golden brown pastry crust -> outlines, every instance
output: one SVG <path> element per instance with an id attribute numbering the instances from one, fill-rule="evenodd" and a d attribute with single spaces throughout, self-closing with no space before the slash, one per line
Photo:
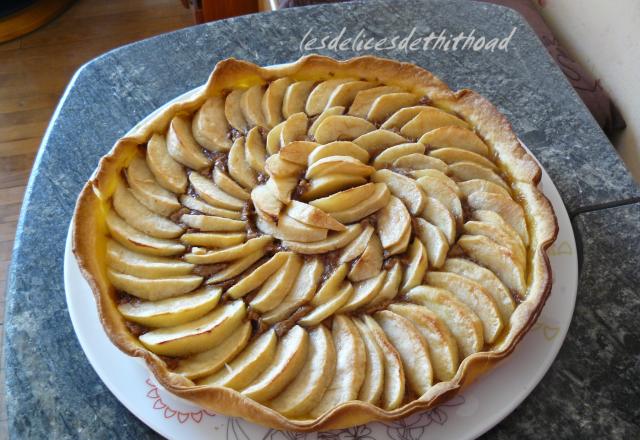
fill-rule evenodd
<path id="1" fill-rule="evenodd" d="M 95 296 L 102 324 L 113 343 L 128 355 L 143 358 L 159 382 L 171 392 L 211 410 L 281 430 L 302 431 L 316 431 L 341 428 L 374 421 L 390 422 L 436 406 L 450 398 L 513 351 L 516 345 L 535 322 L 551 290 L 552 278 L 550 265 L 546 250 L 556 238 L 558 226 L 550 203 L 537 187 L 541 174 L 540 168 L 520 144 L 505 117 L 485 98 L 470 90 L 452 91 L 439 79 L 427 71 L 414 65 L 368 56 L 341 61 L 311 54 L 287 66 L 263 68 L 247 62 L 230 59 L 218 63 L 205 86 L 185 100 L 173 104 L 158 113 L 146 123 L 136 126 L 129 135 L 119 140 L 108 154 L 102 158 L 96 171 L 81 192 L 75 209 L 73 232 L 73 250 L 81 269 Z M 343 403 L 316 420 L 291 420 L 229 388 L 194 385 L 191 381 L 170 371 L 159 357 L 146 349 L 127 329 L 124 318 L 117 309 L 116 292 L 106 276 L 105 252 L 107 233 L 105 222 L 107 204 L 122 170 L 137 151 L 138 145 L 146 143 L 153 133 L 165 131 L 174 115 L 184 112 L 191 113 L 201 106 L 207 98 L 228 89 L 264 83 L 285 76 L 298 80 L 319 80 L 334 77 L 354 77 L 398 86 L 420 95 L 427 95 L 435 105 L 453 112 L 471 123 L 490 148 L 495 162 L 509 180 L 518 200 L 525 209 L 531 242 L 528 257 L 529 274 L 527 295 L 512 315 L 507 330 L 489 351 L 476 353 L 463 360 L 452 381 L 438 383 L 419 399 L 392 411 L 387 411 L 370 404 L 358 401 Z"/>

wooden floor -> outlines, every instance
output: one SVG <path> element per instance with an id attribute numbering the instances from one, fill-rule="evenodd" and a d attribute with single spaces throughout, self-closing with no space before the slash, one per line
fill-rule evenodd
<path id="1" fill-rule="evenodd" d="M 113 48 L 158 34 L 193 25 L 192 13 L 182 7 L 180 0 L 79 0 L 62 15 L 46 26 L 26 36 L 0 45 L 0 347 L 2 343 L 4 312 L 4 299 L 7 270 L 11 255 L 16 225 L 25 188 L 37 150 L 54 109 L 66 85 L 77 68 L 89 60 Z M 4 373 L 0 372 L 0 438 L 6 438 L 6 414 L 4 402 Z"/>

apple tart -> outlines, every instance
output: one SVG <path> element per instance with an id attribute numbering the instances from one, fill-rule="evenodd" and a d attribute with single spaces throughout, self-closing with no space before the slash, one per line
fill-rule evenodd
<path id="1" fill-rule="evenodd" d="M 95 295 L 103 326 L 114 344 L 127 354 L 143 358 L 159 382 L 169 391 L 211 410 L 283 430 L 308 431 L 346 427 L 374 420 L 389 421 L 442 404 L 511 352 L 536 319 L 551 289 L 551 273 L 546 251 L 558 233 L 553 208 L 537 187 L 541 169 L 518 141 L 505 117 L 483 97 L 471 90 L 452 91 L 434 75 L 414 65 L 372 57 L 340 61 L 312 55 L 283 67 L 263 67 L 232 59 L 219 62 L 205 86 L 183 100 L 166 106 L 119 141 L 103 159 L 80 195 L 74 217 L 73 248 L 81 268 Z"/>

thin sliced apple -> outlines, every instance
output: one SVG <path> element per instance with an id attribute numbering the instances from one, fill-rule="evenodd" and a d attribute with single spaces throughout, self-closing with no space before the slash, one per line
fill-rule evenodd
<path id="1" fill-rule="evenodd" d="M 423 144 L 417 143 L 404 143 L 390 147 L 381 152 L 373 161 L 373 165 L 377 170 L 391 166 L 397 159 L 410 155 L 416 155 L 423 156 L 425 148 Z"/>
<path id="2" fill-rule="evenodd" d="M 433 368 L 433 373 L 435 378 L 440 381 L 447 381 L 452 379 L 455 375 L 459 364 L 459 360 L 457 343 L 453 335 L 445 323 L 433 312 L 425 307 L 413 304 L 405 303 L 397 303 L 389 305 L 389 310 L 408 319 L 416 328 L 427 343 L 429 350 L 429 355 Z"/>
<path id="3" fill-rule="evenodd" d="M 180 218 L 180 222 L 194 229 L 197 229 L 204 232 L 235 232 L 244 231 L 246 228 L 246 221 L 229 219 L 228 218 L 205 215 L 199 215 L 183 214 Z"/>
<path id="4" fill-rule="evenodd" d="M 355 117 L 366 118 L 373 104 L 378 97 L 391 93 L 396 93 L 402 91 L 398 88 L 393 86 L 379 86 L 358 92 L 350 106 L 348 114 Z"/>
<path id="5" fill-rule="evenodd" d="M 309 141 L 295 141 L 282 147 L 279 153 L 281 158 L 299 165 L 307 166 L 309 155 L 321 144 Z"/>
<path id="6" fill-rule="evenodd" d="M 258 218 L 258 225 L 259 229 L 266 233 L 271 233 L 275 237 L 281 240 L 303 242 L 317 242 L 327 238 L 328 230 L 325 228 L 314 227 L 303 223 L 293 218 L 286 214 L 280 214 L 277 224 L 266 224 L 266 222 L 261 222 Z"/>
<path id="7" fill-rule="evenodd" d="M 364 134 L 377 129 L 372 123 L 364 119 L 358 117 L 343 115 L 331 115 L 324 119 L 318 126 L 315 133 L 315 138 L 318 143 L 325 144 L 339 140 L 353 140 Z"/>
<path id="8" fill-rule="evenodd" d="M 423 285 L 414 288 L 406 294 L 408 300 L 426 307 L 445 323 L 455 337 L 459 351 L 463 358 L 482 350 L 484 345 L 483 326 L 482 322 L 478 316 L 464 303 L 459 300 L 450 292 L 444 289 Z"/>
<path id="9" fill-rule="evenodd" d="M 387 169 L 383 169 L 375 172 L 371 178 L 374 182 L 386 184 L 392 194 L 401 200 L 406 206 L 411 214 L 418 215 L 423 209 L 425 205 L 425 196 L 418 184 L 412 179 Z"/>
<path id="10" fill-rule="evenodd" d="M 214 284 L 229 280 L 242 273 L 265 255 L 265 248 L 262 248 L 240 259 L 235 261 L 222 270 L 216 273 L 207 280 L 206 284 Z"/>
<path id="11" fill-rule="evenodd" d="M 374 299 L 378 294 L 384 283 L 386 275 L 386 271 L 378 271 L 377 276 L 355 283 L 354 288 L 354 292 L 347 302 L 339 310 L 340 313 L 345 313 L 354 311 L 366 305 Z"/>
<path id="12" fill-rule="evenodd" d="M 447 172 L 448 167 L 446 163 L 439 159 L 418 153 L 414 153 L 395 159 L 393 162 L 393 167 L 410 171 L 414 178 L 419 177 L 420 172 L 424 170 L 436 170 L 443 173 Z"/>
<path id="13" fill-rule="evenodd" d="M 378 129 L 364 134 L 352 141 L 367 151 L 371 156 L 375 156 L 385 149 L 389 147 L 407 142 L 407 139 L 392 131 L 388 130 Z"/>
<path id="14" fill-rule="evenodd" d="M 270 276 L 257 293 L 249 305 L 253 309 L 261 313 L 267 312 L 273 310 L 279 305 L 289 292 L 299 273 L 302 266 L 302 258 L 295 254 L 288 258 L 283 266 L 279 268 L 277 272 Z"/>
<path id="15" fill-rule="evenodd" d="M 407 123 L 419 114 L 423 110 L 427 109 L 430 107 L 421 105 L 419 106 L 415 106 L 402 108 L 397 111 L 386 120 L 381 126 L 382 129 L 391 130 L 399 130 Z"/>
<path id="16" fill-rule="evenodd" d="M 457 228 L 457 223 L 455 218 L 447 208 L 438 200 L 431 197 L 427 197 L 425 207 L 421 214 L 422 217 L 440 229 L 448 241 L 449 245 L 453 245 L 455 241 Z"/>
<path id="17" fill-rule="evenodd" d="M 213 180 L 216 185 L 222 190 L 226 192 L 232 196 L 244 201 L 249 200 L 250 196 L 249 192 L 241 186 L 239 184 L 220 169 L 216 167 L 213 170 Z"/>
<path id="18" fill-rule="evenodd" d="M 401 92 L 397 93 L 392 93 L 380 96 L 373 102 L 366 119 L 377 122 L 382 122 L 395 113 L 397 110 L 417 104 L 420 99 L 420 97 L 412 93 Z"/>
<path id="19" fill-rule="evenodd" d="M 418 141 L 426 145 L 431 149 L 440 148 L 456 148 L 463 149 L 488 157 L 489 150 L 486 144 L 471 130 L 458 126 L 452 125 L 437 128 L 426 133 Z"/>
<path id="20" fill-rule="evenodd" d="M 336 267 L 328 278 L 323 282 L 321 287 L 314 296 L 311 301 L 311 305 L 316 306 L 322 305 L 337 295 L 337 293 L 342 286 L 348 272 L 348 265 L 343 263 Z"/>
<path id="21" fill-rule="evenodd" d="M 462 193 L 457 183 L 445 174 L 445 171 L 436 169 L 422 169 L 411 172 L 411 176 L 415 179 L 425 178 L 425 180 L 436 180 L 447 186 L 459 197 L 463 194 Z"/>
<path id="22" fill-rule="evenodd" d="M 331 215 L 338 221 L 345 223 L 350 223 L 358 221 L 384 208 L 389 202 L 391 194 L 387 186 L 382 183 L 376 183 L 374 186 L 374 192 L 369 198 L 350 208 L 340 211 L 331 212 Z"/>
<path id="23" fill-rule="evenodd" d="M 147 144 L 146 155 L 147 164 L 154 175 L 159 184 L 166 189 L 175 193 L 180 194 L 185 192 L 188 183 L 187 174 L 183 166 L 172 158 L 167 149 L 165 137 L 158 134 L 154 134 Z"/>
<path id="24" fill-rule="evenodd" d="M 400 131 L 403 136 L 413 139 L 418 139 L 427 132 L 440 127 L 453 125 L 467 128 L 468 124 L 461 119 L 449 113 L 434 107 L 427 107 L 403 126 Z"/>
<path id="25" fill-rule="evenodd" d="M 314 206 L 294 200 L 287 206 L 286 214 L 295 219 L 310 226 L 329 229 L 335 231 L 344 231 L 346 227 L 329 214 Z"/>
<path id="26" fill-rule="evenodd" d="M 472 162 L 493 170 L 498 170 L 495 164 L 485 157 L 479 154 L 466 150 L 458 148 L 441 148 L 432 151 L 428 154 L 432 157 L 437 158 L 448 164 L 465 161 Z"/>
<path id="27" fill-rule="evenodd" d="M 286 120 L 272 128 L 267 134 L 266 141 L 266 150 L 269 155 L 277 153 L 280 149 L 281 145 L 281 137 L 283 128 L 286 122 Z"/>
<path id="28" fill-rule="evenodd" d="M 278 198 L 274 191 L 267 185 L 263 184 L 255 187 L 251 193 L 251 198 L 255 208 L 265 213 L 273 218 L 274 220 L 277 219 L 283 206 L 282 202 Z"/>
<path id="29" fill-rule="evenodd" d="M 312 151 L 308 158 L 308 164 L 310 165 L 321 159 L 332 156 L 350 156 L 365 164 L 368 163 L 370 156 L 368 152 L 354 143 L 349 141 L 336 141 L 323 145 L 322 145 Z"/>
<path id="30" fill-rule="evenodd" d="M 509 188 L 508 184 L 495 172 L 489 168 L 477 164 L 473 162 L 464 161 L 450 164 L 449 169 L 451 175 L 455 180 L 463 182 L 474 179 L 480 179 L 489 181 L 508 190 Z"/>
<path id="31" fill-rule="evenodd" d="M 321 325 L 309 331 L 309 347 L 306 360 L 298 375 L 277 397 L 270 401 L 267 405 L 287 417 L 299 417 L 306 414 L 319 403 L 328 386 L 332 382 L 336 366 L 336 350 L 330 332 Z"/>
<path id="32" fill-rule="evenodd" d="M 134 197 L 148 209 L 162 216 L 167 216 L 181 207 L 175 194 L 158 184 L 146 162 L 141 156 L 135 156 L 128 166 L 126 173 L 126 177 L 132 193 Z"/>
<path id="33" fill-rule="evenodd" d="M 232 286 L 228 288 L 227 293 L 231 298 L 237 299 L 258 288 L 273 274 L 289 260 L 293 255 L 291 252 L 277 252 L 267 261 L 255 269 Z"/>
<path id="34" fill-rule="evenodd" d="M 366 177 L 372 174 L 375 170 L 375 169 L 350 156 L 330 156 L 318 160 L 307 168 L 306 177 L 308 179 L 320 177 L 332 174 L 348 174 L 354 176 Z"/>
<path id="35" fill-rule="evenodd" d="M 241 132 L 245 132 L 249 127 L 241 108 L 241 100 L 245 90 L 237 89 L 232 91 L 226 96 L 225 101 L 224 112 L 227 120 L 232 127 Z"/>
<path id="36" fill-rule="evenodd" d="M 265 127 L 267 126 L 262 109 L 262 102 L 265 91 L 263 85 L 255 85 L 245 90 L 240 99 L 240 108 L 244 117 L 249 127 L 258 126 Z"/>
<path id="37" fill-rule="evenodd" d="M 204 154 L 201 147 L 195 140 L 191 131 L 191 121 L 184 116 L 178 115 L 172 119 L 166 138 L 167 151 L 176 161 L 192 169 L 197 170 L 205 168 L 211 164 L 211 160 Z"/>
<path id="38" fill-rule="evenodd" d="M 276 396 L 293 381 L 300 372 L 306 360 L 309 344 L 309 335 L 307 331 L 298 326 L 294 326 L 279 342 L 273 361 L 250 385 L 241 391 L 243 395 L 258 402 L 264 402 L 271 399 Z"/>
<path id="39" fill-rule="evenodd" d="M 526 250 L 520 238 L 517 234 L 515 236 L 510 235 L 508 231 L 493 223 L 478 221 L 467 221 L 463 227 L 463 233 L 470 235 L 481 235 L 486 237 L 509 250 L 513 259 L 520 268 L 523 273 L 526 267 Z M 513 229 L 508 226 L 511 231 Z"/>
<path id="40" fill-rule="evenodd" d="M 273 191 L 276 196 L 281 202 L 286 204 L 290 203 L 293 192 L 296 188 L 299 180 L 298 177 L 283 177 L 273 176 L 267 181 L 266 185 Z"/>
<path id="41" fill-rule="evenodd" d="M 372 234 L 368 244 L 364 251 L 357 260 L 353 263 L 350 271 L 348 277 L 353 282 L 357 282 L 369 279 L 379 274 L 383 263 L 383 251 L 382 246 L 378 237 L 376 234 Z"/>
<path id="42" fill-rule="evenodd" d="M 253 127 L 248 133 L 245 142 L 245 158 L 247 162 L 253 170 L 259 173 L 264 172 L 264 168 L 266 159 L 266 147 L 259 127 Z"/>
<path id="43" fill-rule="evenodd" d="M 211 151 L 228 151 L 231 147 L 231 142 L 228 136 L 230 127 L 225 116 L 225 99 L 221 96 L 208 98 L 196 113 L 192 121 L 192 129 L 193 135 L 198 144 Z"/>
<path id="44" fill-rule="evenodd" d="M 303 170 L 303 166 L 283 159 L 279 153 L 277 153 L 268 157 L 265 163 L 265 171 L 272 177 L 276 177 L 285 178 L 294 176 L 298 176 Z"/>
<path id="45" fill-rule="evenodd" d="M 246 239 L 246 233 L 242 232 L 226 233 L 204 233 L 190 232 L 182 235 L 180 239 L 185 245 L 212 248 L 225 248 L 237 245 L 243 243 Z"/>
<path id="46" fill-rule="evenodd" d="M 306 102 L 305 111 L 310 116 L 314 116 L 321 113 L 327 106 L 330 97 L 338 86 L 352 81 L 351 79 L 345 78 L 341 78 L 339 79 L 333 79 L 320 82 L 310 93 Z"/>
<path id="47" fill-rule="evenodd" d="M 347 245 L 361 233 L 362 227 L 358 222 L 357 224 L 349 225 L 345 231 L 330 234 L 326 239 L 319 241 L 310 243 L 291 241 L 283 241 L 282 245 L 292 251 L 303 254 L 309 255 L 320 254 L 340 249 Z"/>
<path id="48" fill-rule="evenodd" d="M 141 324 L 145 326 L 155 328 L 176 326 L 200 318 L 215 308 L 219 301 L 223 289 L 215 287 L 205 287 L 187 295 L 169 298 L 157 301 L 131 302 L 118 305 L 118 309 L 123 316 L 128 320 Z"/>
<path id="49" fill-rule="evenodd" d="M 352 188 L 333 194 L 329 196 L 311 201 L 309 204 L 330 213 L 345 210 L 359 204 L 363 201 L 368 198 L 374 193 L 375 187 L 373 183 L 369 183 Z"/>
<path id="50" fill-rule="evenodd" d="M 318 178 L 312 179 L 309 184 L 306 190 L 301 196 L 301 200 L 305 201 L 309 201 L 332 194 L 350 187 L 366 184 L 367 180 L 363 177 L 346 174 L 330 174 Z"/>
<path id="51" fill-rule="evenodd" d="M 409 249 L 408 262 L 403 278 L 401 292 L 405 293 L 414 287 L 421 284 L 428 267 L 428 256 L 426 248 L 420 239 L 415 238 L 412 243 Z"/>
<path id="52" fill-rule="evenodd" d="M 107 242 L 106 259 L 107 265 L 119 272 L 143 278 L 162 278 L 168 276 L 185 275 L 190 274 L 194 267 L 194 265 L 180 260 L 151 256 L 132 251 L 110 239 Z"/>
<path id="53" fill-rule="evenodd" d="M 293 81 L 289 78 L 285 77 L 272 81 L 269 85 L 262 98 L 262 112 L 264 116 L 267 128 L 271 128 L 279 123 L 283 120 L 282 107 L 285 93 Z"/>
<path id="54" fill-rule="evenodd" d="M 342 251 L 338 260 L 338 264 L 348 263 L 359 257 L 363 253 L 367 246 L 375 230 L 373 226 L 370 225 L 363 229 L 359 236 L 349 243 Z"/>
<path id="55" fill-rule="evenodd" d="M 283 99 L 282 112 L 285 119 L 289 118 L 293 114 L 305 111 L 305 106 L 312 89 L 316 86 L 314 81 L 299 81 L 291 84 L 286 91 Z"/>
<path id="56" fill-rule="evenodd" d="M 410 239 L 412 235 L 412 228 L 408 228 L 403 235 L 398 243 L 389 247 L 389 248 L 385 250 L 385 257 L 387 257 L 403 253 L 406 251 L 409 245 Z"/>
<path id="57" fill-rule="evenodd" d="M 499 194 L 483 192 L 475 192 L 467 197 L 467 203 L 472 210 L 486 210 L 495 212 L 503 218 L 505 222 L 513 228 L 517 232 L 526 247 L 529 243 L 529 234 L 523 208 L 517 203 L 509 197 Z"/>
<path id="58" fill-rule="evenodd" d="M 358 400 L 373 404 L 377 404 L 381 397 L 384 389 L 384 360 L 382 351 L 378 345 L 372 332 L 360 319 L 354 319 L 353 321 L 359 331 L 365 346 L 366 358 L 365 378 L 358 394 Z"/>
<path id="59" fill-rule="evenodd" d="M 469 306 L 481 320 L 483 324 L 483 332 L 486 342 L 493 343 L 499 336 L 504 326 L 501 315 L 496 303 L 488 292 L 478 283 L 456 274 L 445 272 L 429 272 L 424 279 L 427 283 L 436 287 L 445 288 L 452 293 L 462 302 Z"/>
<path id="60" fill-rule="evenodd" d="M 315 418 L 320 416 L 341 403 L 354 400 L 358 397 L 358 392 L 364 381 L 366 356 L 364 343 L 356 326 L 348 316 L 338 315 L 333 318 L 332 329 L 333 344 L 336 349 L 336 360 L 335 373 L 331 382 L 319 403 L 310 411 L 310 415 Z"/>
<path id="61" fill-rule="evenodd" d="M 160 278 L 142 278 L 127 274 L 121 273 L 110 268 L 106 270 L 108 278 L 115 288 L 142 299 L 153 301 L 164 299 L 184 294 L 190 292 L 199 286 L 203 280 L 202 276 L 190 275 L 183 275 Z"/>
<path id="62" fill-rule="evenodd" d="M 403 277 L 403 271 L 402 264 L 397 260 L 390 269 L 386 273 L 384 283 L 376 297 L 371 300 L 370 305 L 373 306 L 389 301 L 396 297 L 400 289 L 400 287 Z"/>
<path id="63" fill-rule="evenodd" d="M 226 209 L 213 206 L 195 197 L 187 195 L 182 195 L 180 198 L 180 202 L 182 206 L 192 211 L 196 211 L 203 214 L 216 216 L 236 220 L 240 220 L 243 214 L 239 211 Z"/>
<path id="64" fill-rule="evenodd" d="M 454 217 L 458 225 L 461 226 L 464 220 L 461 201 L 454 191 L 447 185 L 438 180 L 432 179 L 428 177 L 421 177 L 416 181 L 421 188 L 426 196 L 431 197 L 441 202 Z"/>
<path id="65" fill-rule="evenodd" d="M 168 356 L 182 356 L 199 353 L 210 349 L 227 339 L 242 323 L 246 315 L 246 307 L 242 301 L 235 301 L 216 308 L 211 312 L 197 320 L 176 326 L 156 329 L 141 335 L 139 339 L 145 347 L 156 354 Z"/>
<path id="66" fill-rule="evenodd" d="M 489 223 L 494 225 L 499 228 L 505 233 L 509 235 L 514 240 L 519 244 L 517 245 L 524 248 L 524 244 L 517 231 L 510 225 L 504 220 L 504 218 L 494 211 L 486 210 L 475 210 L 472 214 L 472 218 L 479 221 Z"/>
<path id="67" fill-rule="evenodd" d="M 422 218 L 415 218 L 415 230 L 416 234 L 424 244 L 426 249 L 430 265 L 435 268 L 441 268 L 445 261 L 449 248 L 448 240 L 440 229 Z"/>
<path id="68" fill-rule="evenodd" d="M 345 112 L 345 107 L 339 106 L 335 106 L 333 107 L 329 107 L 324 110 L 321 114 L 317 116 L 310 126 L 308 130 L 308 137 L 314 138 L 318 127 L 324 120 L 330 116 L 337 115 L 341 115 Z"/>
<path id="69" fill-rule="evenodd" d="M 282 129 L 280 135 L 280 143 L 282 147 L 294 141 L 303 141 L 307 140 L 308 118 L 306 114 L 301 112 L 290 116 L 288 119 L 283 122 Z"/>
<path id="70" fill-rule="evenodd" d="M 360 91 L 372 88 L 375 85 L 367 81 L 349 81 L 341 84 L 336 87 L 329 98 L 326 108 L 337 106 L 349 107 L 352 103 L 356 96 Z"/>
<path id="71" fill-rule="evenodd" d="M 251 189 L 255 187 L 258 184 L 255 172 L 245 158 L 245 145 L 244 138 L 238 137 L 234 142 L 228 154 L 227 166 L 229 174 L 241 185 L 246 188 Z"/>
<path id="72" fill-rule="evenodd" d="M 222 249 L 199 253 L 196 253 L 194 248 L 191 253 L 184 255 L 185 261 L 195 264 L 211 264 L 223 262 L 226 262 L 244 257 L 253 252 L 266 246 L 272 242 L 273 238 L 267 235 L 263 235 L 249 240 L 241 244 Z"/>
<path id="73" fill-rule="evenodd" d="M 206 202 L 216 207 L 238 211 L 242 210 L 244 206 L 244 202 L 238 198 L 234 197 L 220 189 L 213 181 L 196 172 L 191 172 L 189 176 L 189 181 L 198 195 Z"/>
<path id="74" fill-rule="evenodd" d="M 473 179 L 462 182 L 458 182 L 457 184 L 460 190 L 461 195 L 465 197 L 469 197 L 472 193 L 477 192 L 484 192 L 498 194 L 502 195 L 506 197 L 511 197 L 508 191 L 504 187 L 489 181 L 480 179 Z"/>
<path id="75" fill-rule="evenodd" d="M 396 196 L 391 196 L 388 203 L 380 210 L 377 219 L 377 231 L 382 245 L 386 250 L 399 243 L 404 235 L 406 234 L 406 230 L 411 228 L 411 216 L 403 203 Z"/>
<path id="76" fill-rule="evenodd" d="M 124 184 L 120 182 L 113 195 L 113 207 L 119 216 L 136 229 L 151 236 L 159 238 L 175 238 L 182 234 L 183 228 L 166 218 L 151 211 L 138 201 Z"/>
<path id="77" fill-rule="evenodd" d="M 143 233 L 132 227 L 113 211 L 109 210 L 106 216 L 106 222 L 112 237 L 125 247 L 131 250 L 144 254 L 160 256 L 170 256 L 180 254 L 184 252 L 185 246 L 176 241 L 172 240 L 157 238 Z"/>
<path id="78" fill-rule="evenodd" d="M 353 285 L 348 281 L 343 283 L 336 293 L 335 296 L 324 303 L 318 306 L 310 313 L 299 320 L 298 324 L 307 327 L 315 326 L 319 324 L 327 318 L 335 314 L 342 306 L 348 302 L 354 291 Z"/>

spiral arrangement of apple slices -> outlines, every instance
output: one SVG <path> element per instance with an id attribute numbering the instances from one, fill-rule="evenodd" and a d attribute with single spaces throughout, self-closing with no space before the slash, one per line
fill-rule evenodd
<path id="1" fill-rule="evenodd" d="M 195 114 L 174 116 L 166 133 L 156 133 L 129 163 L 114 194 L 106 221 L 111 235 L 107 247 L 108 278 L 120 293 L 120 313 L 139 330 L 139 341 L 151 352 L 167 357 L 168 368 L 200 385 L 229 387 L 294 419 L 314 418 L 345 401 L 360 400 L 391 410 L 418 398 L 437 382 L 451 380 L 463 358 L 491 346 L 503 333 L 517 302 L 526 292 L 528 235 L 525 215 L 483 140 L 459 117 L 430 105 L 429 100 L 388 85 L 340 77 L 319 82 L 283 78 L 208 99 Z"/>

